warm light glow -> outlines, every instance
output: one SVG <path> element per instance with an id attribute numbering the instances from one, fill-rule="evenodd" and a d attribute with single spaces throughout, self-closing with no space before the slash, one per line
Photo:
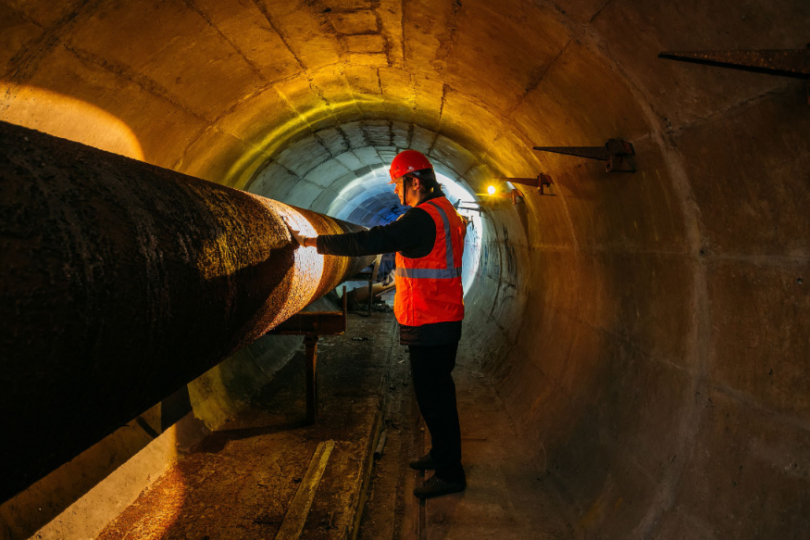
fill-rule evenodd
<path id="1" fill-rule="evenodd" d="M 489 187 L 488 185 L 487 191 L 489 195 L 493 195 L 496 193 L 496 189 L 494 186 L 490 185 Z"/>
<path id="2" fill-rule="evenodd" d="M 103 150 L 143 161 L 144 156 L 138 139 L 126 123 L 96 105 L 61 94 L 33 86 L 16 86 L 0 80 L 0 120 L 91 146 Z"/>

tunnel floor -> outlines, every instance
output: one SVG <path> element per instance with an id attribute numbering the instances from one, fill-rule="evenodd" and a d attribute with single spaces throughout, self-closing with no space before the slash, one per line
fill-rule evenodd
<path id="1" fill-rule="evenodd" d="M 468 491 L 420 503 L 410 492 L 421 477 L 407 466 L 408 460 L 424 451 L 429 442 L 419 417 L 411 387 L 406 348 L 398 345 L 396 323 L 391 313 L 376 313 L 370 318 L 350 316 L 346 335 L 321 338 L 318 351 L 319 419 L 314 426 L 305 426 L 304 369 L 303 347 L 254 400 L 248 409 L 194 447 L 188 455 L 141 494 L 139 498 L 102 531 L 97 539 L 237 539 L 276 538 L 320 442 L 336 441 L 299 537 L 318 540 L 356 537 L 364 539 L 541 538 L 577 538 L 571 517 L 566 514 L 530 457 L 535 454 L 522 446 L 498 395 L 472 359 L 475 354 L 461 346 L 455 372 L 468 484 Z M 385 442 L 381 456 L 373 457 L 382 432 Z"/>

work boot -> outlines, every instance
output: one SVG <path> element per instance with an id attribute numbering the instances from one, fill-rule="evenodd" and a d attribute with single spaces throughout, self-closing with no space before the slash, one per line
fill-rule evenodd
<path id="1" fill-rule="evenodd" d="M 426 455 L 419 458 L 415 460 L 411 460 L 409 463 L 410 468 L 417 470 L 435 470 L 435 463 L 430 453 L 427 453 Z"/>
<path id="2" fill-rule="evenodd" d="M 460 482 L 449 482 L 441 479 L 434 475 L 427 480 L 420 486 L 414 489 L 413 493 L 417 498 L 426 499 L 463 491 L 466 489 L 466 482 L 463 478 Z"/>

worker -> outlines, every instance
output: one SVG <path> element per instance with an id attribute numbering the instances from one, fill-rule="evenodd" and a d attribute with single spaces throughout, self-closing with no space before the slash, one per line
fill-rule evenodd
<path id="1" fill-rule="evenodd" d="M 466 479 L 461 460 L 461 440 L 454 382 L 451 373 L 454 368 L 464 313 L 461 271 L 466 223 L 445 196 L 437 182 L 433 167 L 428 158 L 416 150 L 406 150 L 395 156 L 390 168 L 390 178 L 402 205 L 413 207 L 390 224 L 355 233 L 306 237 L 291 229 L 293 236 L 302 247 L 316 247 L 320 254 L 355 256 L 396 252 L 394 312 L 400 328 L 400 344 L 408 346 L 413 384 L 419 408 L 431 436 L 432 448 L 428 454 L 410 462 L 411 469 L 436 471 L 413 491 L 418 498 L 428 498 L 466 490 Z"/>

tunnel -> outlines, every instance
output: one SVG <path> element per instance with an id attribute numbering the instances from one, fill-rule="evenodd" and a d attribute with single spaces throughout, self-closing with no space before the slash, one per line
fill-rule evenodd
<path id="1" fill-rule="evenodd" d="M 450 198 L 476 219 L 467 236 L 464 297 L 466 313 L 456 376 L 462 425 L 476 426 L 473 410 L 498 416 L 463 442 L 471 480 L 463 497 L 421 508 L 424 538 L 798 539 L 810 536 L 810 217 L 810 116 L 807 55 L 810 6 L 806 1 L 518 0 L 166 0 L 1 1 L 0 6 L 0 120 L 126 158 L 126 171 L 148 166 L 365 227 L 388 224 L 404 212 L 388 182 L 388 166 L 400 150 L 415 149 L 429 156 Z M 185 446 L 213 436 L 292 365 L 301 338 L 254 334 L 220 363 L 175 384 L 119 424 L 7 495 L 0 508 L 0 538 L 94 538 L 154 483 L 187 460 Z M 661 58 L 662 51 L 796 51 L 806 62 L 799 78 Z M 630 143 L 635 171 L 607 171 L 605 161 L 538 150 L 534 147 L 603 147 L 612 138 Z M 379 344 L 396 329 L 390 313 L 351 319 Z M 95 411 L 72 409 L 68 400 L 52 425 L 53 433 L 72 432 Z M 57 440 L 33 432 L 25 440 L 2 438 L 6 471 L 23 466 L 7 450 Z M 7 390 L 33 383 L 8 377 L 14 344 L 5 332 L 0 381 Z M 2 222 L 18 218 L 8 170 L 2 172 Z M 3 262 L 1 293 L 7 318 L 14 316 L 9 262 Z M 30 410 L 4 401 L 4 426 L 27 421 Z M 552 179 L 545 189 L 506 180 L 540 176 Z M 5 229 L 0 239 L 5 253 L 25 241 Z M 313 538 L 339 537 L 327 512 L 326 523 Z M 484 477 L 497 460 L 511 473 Z M 169 535 L 132 533 L 128 538 L 191 538 Z M 292 499 L 297 482 L 277 493 Z M 366 525 L 361 538 L 379 537 Z M 356 538 L 359 526 L 339 531 Z M 118 181 L 139 182 L 134 172 Z M 49 340 L 46 331 L 26 339 Z M 132 311 L 133 322 L 150 315 Z"/>

